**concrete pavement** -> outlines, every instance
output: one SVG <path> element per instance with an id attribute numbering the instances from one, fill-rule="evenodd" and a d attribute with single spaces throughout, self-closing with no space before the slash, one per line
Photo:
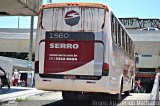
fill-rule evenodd
<path id="1" fill-rule="evenodd" d="M 41 94 L 49 92 L 50 91 L 46 91 L 38 90 L 35 88 L 21 87 L 11 87 L 10 91 L 7 87 L 3 87 L 0 91 L 0 95 L 1 93 L 0 97 L 0 101 L 1 103 L 9 101 L 14 101 L 19 98 L 27 98 L 34 95 L 41 95 Z"/>

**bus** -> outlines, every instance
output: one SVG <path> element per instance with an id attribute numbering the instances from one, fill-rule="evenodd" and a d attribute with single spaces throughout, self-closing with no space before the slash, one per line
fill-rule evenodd
<path id="1" fill-rule="evenodd" d="M 139 60 L 136 64 L 136 70 L 135 79 L 138 80 L 138 78 L 141 82 L 141 86 L 143 87 L 143 92 L 150 93 L 152 90 L 155 78 L 157 73 L 159 72 L 160 68 L 160 49 L 159 44 L 160 46 L 160 41 L 155 41 L 149 36 L 147 36 L 147 39 L 152 39 L 152 41 L 147 41 L 145 38 L 144 41 L 135 41 L 135 49 L 137 53 L 137 57 L 140 58 L 137 60 Z M 143 33 L 145 33 L 144 31 Z M 155 34 L 154 32 L 153 34 Z M 151 32 L 150 33 L 151 35 Z"/>
<path id="2" fill-rule="evenodd" d="M 116 95 L 117 99 L 121 99 L 121 93 L 124 92 L 127 96 L 134 87 L 135 73 L 134 50 L 134 44 L 129 34 L 125 28 L 107 5 L 102 4 L 98 3 L 76 2 L 67 3 L 55 3 L 47 4 L 43 5 L 40 9 L 39 15 L 37 36 L 36 45 L 35 70 L 35 87 L 38 89 L 45 90 L 62 91 L 62 96 L 64 100 L 77 99 L 81 94 L 86 93 L 100 93 L 112 95 Z"/>

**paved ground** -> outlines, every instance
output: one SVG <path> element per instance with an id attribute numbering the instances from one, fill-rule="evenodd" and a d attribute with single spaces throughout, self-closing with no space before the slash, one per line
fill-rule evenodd
<path id="1" fill-rule="evenodd" d="M 117 101 L 112 100 L 112 97 L 101 95 L 96 94 L 96 95 L 85 94 L 81 96 L 79 101 L 67 101 L 67 102 L 62 99 L 62 95 L 61 92 L 45 91 L 37 90 L 34 88 L 15 87 L 11 87 L 11 91 L 6 88 L 4 88 L 1 90 L 0 91 L 2 95 L 0 95 L 0 101 L 2 101 L 0 105 L 7 106 L 46 106 L 100 106 L 137 106 L 141 105 L 142 106 L 151 106 L 147 104 L 150 102 L 148 102 L 150 94 L 142 93 L 131 93 L 130 96 L 122 96 L 123 100 L 119 103 L 115 102 Z M 110 99 L 105 100 L 107 99 L 105 98 L 110 98 Z M 6 93 L 6 94 L 2 94 L 4 93 Z M 5 102 L 6 101 L 8 102 Z"/>
<path id="2" fill-rule="evenodd" d="M 6 88 L 8 87 L 3 87 L 0 91 L 0 103 L 11 101 L 15 101 L 17 99 L 18 100 L 20 98 L 28 98 L 34 95 L 38 95 L 43 94 L 48 92 L 50 91 L 46 91 L 38 90 L 34 88 L 20 87 L 11 87 L 11 89 Z"/>
<path id="3" fill-rule="evenodd" d="M 15 93 L 21 91 L 31 90 L 32 88 L 18 87 L 11 87 L 9 90 L 8 87 L 3 87 L 0 91 L 0 95 L 12 93 Z"/>
<path id="4" fill-rule="evenodd" d="M 119 103 L 113 100 L 109 100 L 112 99 L 112 98 L 104 96 L 105 95 L 101 95 L 95 94 L 97 95 L 92 95 L 88 94 L 80 96 L 80 100 L 78 101 L 65 101 L 62 99 L 61 92 L 49 92 L 39 95 L 35 95 L 25 99 L 21 101 L 19 100 L 12 102 L 8 103 L 9 105 L 10 106 L 15 106 L 16 103 L 16 106 L 48 106 L 140 106 L 138 105 L 145 106 L 150 106 L 145 104 L 147 104 L 146 101 L 148 101 L 149 97 L 150 94 L 134 94 L 134 93 L 129 96 L 124 96 L 123 94 L 123 100 Z M 107 99 L 105 98 L 111 98 L 109 99 L 105 100 Z"/>

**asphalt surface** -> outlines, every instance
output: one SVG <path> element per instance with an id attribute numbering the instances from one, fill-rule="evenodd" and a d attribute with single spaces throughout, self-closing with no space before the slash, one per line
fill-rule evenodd
<path id="1" fill-rule="evenodd" d="M 146 105 L 150 94 L 140 93 L 132 93 L 128 96 L 126 96 L 122 95 L 122 100 L 118 102 L 114 100 L 114 96 L 112 96 L 101 94 L 84 94 L 80 96 L 79 100 L 65 101 L 62 99 L 61 92 L 50 92 L 40 95 L 36 95 L 26 99 L 27 100 L 17 101 L 13 103 L 15 104 L 11 103 L 10 102 L 9 106 L 14 106 L 16 103 L 16 106 L 49 106 L 140 106 L 136 104 L 140 104 L 142 106 L 148 106 L 150 105 Z"/>
<path id="2" fill-rule="evenodd" d="M 37 90 L 34 88 L 15 87 L 11 87 L 10 91 L 7 87 L 5 87 L 0 90 L 0 100 L 7 98 L 6 99 L 13 97 L 12 99 L 4 102 L 0 102 L 0 105 L 5 106 L 131 106 L 139 106 L 134 104 L 143 104 L 140 106 L 148 106 L 145 101 L 148 101 L 149 99 L 150 94 L 144 93 L 132 93 L 128 96 L 126 96 L 122 95 L 122 101 L 116 102 L 118 101 L 115 101 L 113 96 L 106 95 L 102 94 L 85 94 L 81 95 L 79 100 L 65 101 L 62 99 L 62 95 L 61 92 L 47 91 L 41 91 Z M 31 95 L 29 94 L 34 93 Z"/>
<path id="3" fill-rule="evenodd" d="M 13 93 L 21 91 L 32 90 L 28 88 L 23 88 L 15 87 L 11 87 L 9 90 L 8 87 L 2 87 L 4 88 L 0 89 L 0 95 L 5 94 Z"/>

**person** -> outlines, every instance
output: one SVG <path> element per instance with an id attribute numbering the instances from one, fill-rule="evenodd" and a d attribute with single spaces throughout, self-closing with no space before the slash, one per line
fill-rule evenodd
<path id="1" fill-rule="evenodd" d="M 2 71 L 4 76 L 6 75 L 6 71 L 0 66 L 0 70 Z"/>
<path id="2" fill-rule="evenodd" d="M 19 72 L 16 70 L 15 69 L 13 76 L 14 77 L 13 86 L 18 86 L 19 76 Z"/>
<path id="3" fill-rule="evenodd" d="M 140 79 L 138 79 L 135 83 L 135 91 L 136 93 L 140 93 L 141 88 Z"/>

